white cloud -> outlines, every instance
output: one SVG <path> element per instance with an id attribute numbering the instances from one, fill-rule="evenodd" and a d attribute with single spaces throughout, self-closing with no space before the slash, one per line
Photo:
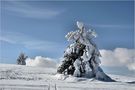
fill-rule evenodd
<path id="1" fill-rule="evenodd" d="M 122 67 L 120 66 L 126 67 L 130 70 L 135 70 L 135 50 L 134 49 L 120 48 L 116 48 L 116 49 L 112 51 L 110 50 L 100 50 L 100 52 L 102 56 L 101 59 L 100 57 L 103 66 L 112 67 Z"/>
<path id="2" fill-rule="evenodd" d="M 24 34 L 15 32 L 3 32 L 1 36 L 0 37 L 0 41 L 9 42 L 7 43 L 22 45 L 27 48 L 30 49 L 38 50 L 43 51 L 47 51 L 49 52 L 54 51 L 59 49 L 57 48 L 62 48 L 61 44 L 54 42 L 50 41 L 40 40 Z"/>
<path id="3" fill-rule="evenodd" d="M 133 63 L 132 63 L 127 66 L 129 70 L 134 71 L 135 71 L 135 62 Z"/>
<path id="4" fill-rule="evenodd" d="M 11 12 L 13 14 L 18 16 L 31 18 L 44 19 L 49 19 L 56 16 L 61 14 L 63 11 L 64 10 L 59 10 L 45 7 L 41 8 L 37 7 L 41 5 L 37 4 L 36 6 L 28 4 L 29 3 L 23 2 L 9 1 L 11 2 L 4 2 L 8 5 L 5 5 L 4 9 Z"/>
<path id="5" fill-rule="evenodd" d="M 26 66 L 31 66 L 44 67 L 52 68 L 56 68 L 56 63 L 54 59 L 49 58 L 40 56 L 36 56 L 34 59 L 28 58 L 26 61 Z"/>

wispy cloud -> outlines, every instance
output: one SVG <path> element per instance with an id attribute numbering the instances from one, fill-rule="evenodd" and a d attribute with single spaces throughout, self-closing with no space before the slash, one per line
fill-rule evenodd
<path id="1" fill-rule="evenodd" d="M 115 29 L 113 28 L 117 29 L 115 28 L 122 29 L 128 29 L 133 28 L 133 25 L 127 24 L 117 24 L 111 23 L 113 24 L 109 24 L 105 23 L 107 24 L 103 24 L 97 23 L 98 24 L 94 23 L 92 24 L 86 23 L 86 26 L 94 28 L 103 28 L 107 29 L 111 28 Z"/>
<path id="2" fill-rule="evenodd" d="M 110 50 L 100 50 L 102 57 L 100 58 L 103 66 L 112 67 L 125 67 L 132 71 L 135 71 L 135 49 L 120 48 L 116 48 L 114 51 Z"/>
<path id="3" fill-rule="evenodd" d="M 131 25 L 115 25 L 115 24 L 93 24 L 92 26 L 94 27 L 98 27 L 98 28 L 120 28 L 123 29 L 123 28 L 130 28 L 133 27 Z M 91 26 L 91 25 L 90 26 Z"/>
<path id="4" fill-rule="evenodd" d="M 11 1 L 9 2 L 5 2 L 6 5 L 5 5 L 4 9 L 17 16 L 25 17 L 29 18 L 44 19 L 49 19 L 56 16 L 61 14 L 64 10 L 53 9 L 48 7 L 49 8 L 45 7 L 42 7 L 41 9 L 40 5 L 33 6 L 33 5 L 28 4 L 25 2 L 19 2 Z"/>
<path id="5" fill-rule="evenodd" d="M 62 48 L 62 44 L 60 44 L 56 42 L 41 40 L 37 39 L 27 35 L 21 33 L 11 32 L 4 32 L 0 37 L 0 41 L 8 42 L 9 43 L 18 45 L 22 45 L 27 48 L 30 49 L 39 50 L 43 51 L 41 50 L 45 51 L 49 51 L 48 52 L 57 50 L 58 48 Z"/>

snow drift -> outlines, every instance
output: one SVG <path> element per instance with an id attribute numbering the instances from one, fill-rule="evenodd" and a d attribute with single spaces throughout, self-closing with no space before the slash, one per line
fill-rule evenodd
<path id="1" fill-rule="evenodd" d="M 26 61 L 26 66 L 35 66 L 42 67 L 55 68 L 56 66 L 56 61 L 55 63 L 54 59 L 49 58 L 40 56 L 36 56 L 34 59 L 28 58 Z"/>

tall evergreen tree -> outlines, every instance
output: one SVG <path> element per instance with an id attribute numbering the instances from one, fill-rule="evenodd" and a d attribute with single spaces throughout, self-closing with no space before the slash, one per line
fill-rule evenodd
<path id="1" fill-rule="evenodd" d="M 113 81 L 109 76 L 105 74 L 99 65 L 100 65 L 100 61 L 99 57 L 101 56 L 99 51 L 96 45 L 93 40 L 97 35 L 95 31 L 91 29 L 90 30 L 86 30 L 83 23 L 81 22 L 77 22 L 77 24 L 78 30 L 69 32 L 65 37 L 70 41 L 73 43 L 71 44 L 70 44 L 64 53 L 64 57 L 61 65 L 58 67 L 57 72 L 63 74 L 70 74 L 77 77 L 84 77 L 95 78 L 99 80 L 108 81 Z"/>

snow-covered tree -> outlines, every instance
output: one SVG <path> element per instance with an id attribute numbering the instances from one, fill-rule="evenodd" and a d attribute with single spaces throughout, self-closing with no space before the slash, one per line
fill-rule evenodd
<path id="1" fill-rule="evenodd" d="M 17 60 L 17 64 L 20 65 L 26 65 L 26 64 L 25 60 L 29 57 L 27 55 L 26 57 L 24 53 L 20 53 L 20 54 Z"/>
<path id="2" fill-rule="evenodd" d="M 77 20 L 77 24 L 78 30 L 69 32 L 65 37 L 68 39 L 66 40 L 73 42 L 67 48 L 64 53 L 64 57 L 61 65 L 58 67 L 57 72 L 62 74 L 70 74 L 77 77 L 83 77 L 94 78 L 99 80 L 108 81 L 113 81 L 110 77 L 105 74 L 99 65 L 101 64 L 99 57 L 101 57 L 100 53 L 96 45 L 93 40 L 97 35 L 95 31 L 91 29 L 89 30 L 85 30 L 84 24 L 82 22 L 78 22 Z"/>

